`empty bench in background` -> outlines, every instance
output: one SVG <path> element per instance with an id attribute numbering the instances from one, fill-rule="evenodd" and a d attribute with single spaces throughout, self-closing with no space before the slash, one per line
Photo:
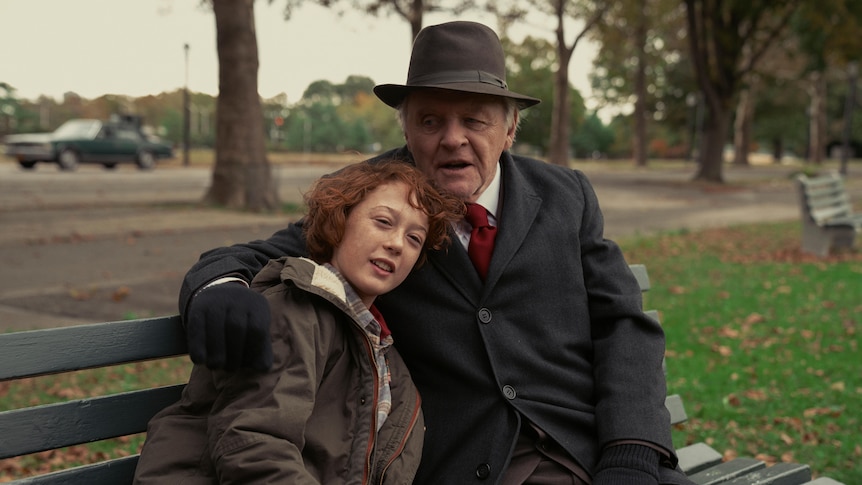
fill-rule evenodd
<path id="1" fill-rule="evenodd" d="M 837 173 L 833 172 L 829 174 L 815 177 L 808 177 L 804 174 L 797 176 L 797 182 L 802 222 L 802 251 L 826 257 L 833 249 L 852 248 L 856 234 L 862 230 L 862 214 L 854 214 L 845 186 L 843 177 Z"/>
<path id="2" fill-rule="evenodd" d="M 0 382 L 177 356 L 186 354 L 185 336 L 178 316 L 123 321 L 0 334 Z M 180 384 L 107 395 L 83 398 L 55 404 L 40 405 L 0 412 L 0 460 L 145 432 L 148 421 L 160 410 L 179 399 L 184 385 Z M 843 485 L 826 477 L 812 481 L 809 465 L 781 463 L 769 467 L 762 461 L 744 457 L 723 463 L 721 455 L 703 442 L 678 449 L 681 468 L 699 485 L 761 485 Z M 134 455 L 111 459 L 21 479 L 12 484 L 69 485 L 122 485 L 131 483 L 139 456 Z M 679 395 L 671 395 L 665 400 L 673 423 L 678 424 L 688 420 Z M 631 265 L 643 291 L 648 291 L 651 285 L 644 265 Z M 648 311 L 650 315 L 658 320 L 657 311 Z"/>

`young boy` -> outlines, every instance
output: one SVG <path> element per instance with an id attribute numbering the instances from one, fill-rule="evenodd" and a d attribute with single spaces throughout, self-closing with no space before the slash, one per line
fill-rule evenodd
<path id="1" fill-rule="evenodd" d="M 196 364 L 181 400 L 152 418 L 134 483 L 208 484 L 247 483 L 335 484 L 342 483 L 411 483 L 419 463 L 424 432 L 419 395 L 404 364 L 394 348 L 387 326 L 373 305 L 376 296 L 392 290 L 403 281 L 428 249 L 448 245 L 448 226 L 463 216 L 463 202 L 435 191 L 417 169 L 402 162 L 352 165 L 317 181 L 305 198 L 309 210 L 302 226 L 310 259 L 287 257 L 271 261 L 251 284 L 266 297 L 271 311 L 271 338 L 275 364 L 265 373 L 215 371 Z"/>

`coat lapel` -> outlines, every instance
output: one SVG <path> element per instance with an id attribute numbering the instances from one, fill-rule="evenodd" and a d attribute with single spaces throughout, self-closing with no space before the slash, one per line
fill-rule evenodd
<path id="1" fill-rule="evenodd" d="M 488 292 L 494 285 L 523 242 L 530 230 L 539 212 L 542 202 L 541 198 L 533 187 L 522 174 L 508 152 L 504 152 L 501 158 L 502 174 L 502 183 L 500 217 L 498 221 L 498 232 L 487 278 L 484 293 Z"/>
<path id="2" fill-rule="evenodd" d="M 433 265 L 471 302 L 478 303 L 489 293 L 529 232 L 541 206 L 542 199 L 519 171 L 510 154 L 506 151 L 501 158 L 502 177 L 500 218 L 498 220 L 498 232 L 486 282 L 483 284 L 472 265 L 466 250 L 459 242 L 454 232 L 449 233 L 453 241 L 447 250 L 429 252 L 428 261 Z"/>

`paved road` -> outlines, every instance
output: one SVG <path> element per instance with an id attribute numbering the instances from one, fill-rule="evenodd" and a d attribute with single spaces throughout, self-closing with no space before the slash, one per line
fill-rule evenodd
<path id="1" fill-rule="evenodd" d="M 196 207 L 209 184 L 209 169 L 166 168 L 144 173 L 130 167 L 108 172 L 99 167 L 82 167 L 75 173 L 66 173 L 49 166 L 26 172 L 0 158 L 0 329 L 19 329 L 176 313 L 176 298 L 183 273 L 196 261 L 200 253 L 213 247 L 265 238 L 288 222 L 285 215 L 246 214 Z M 611 238 L 670 229 L 693 228 L 770 220 L 791 220 L 798 217 L 795 194 L 788 176 L 794 169 L 786 167 L 727 170 L 728 187 L 720 190 L 690 184 L 692 167 L 663 170 L 619 170 L 590 165 L 582 167 L 594 184 L 605 214 L 607 236 Z M 309 182 L 334 166 L 305 165 L 275 167 L 282 200 L 296 202 Z M 851 185 L 862 190 L 862 182 Z M 857 189 L 854 200 L 862 196 Z"/>

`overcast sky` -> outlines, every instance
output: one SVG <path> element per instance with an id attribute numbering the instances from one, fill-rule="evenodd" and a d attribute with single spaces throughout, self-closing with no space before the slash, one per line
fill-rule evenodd
<path id="1" fill-rule="evenodd" d="M 183 46 L 188 43 L 188 82 L 190 90 L 216 95 L 218 90 L 214 15 L 200 7 L 200 0 L 0 0 L 0 80 L 15 88 L 18 97 L 33 100 L 44 94 L 59 100 L 65 92 L 72 91 L 90 99 L 106 94 L 140 96 L 178 89 L 185 84 L 186 58 Z M 406 22 L 395 16 L 377 18 L 356 14 L 338 18 L 334 12 L 310 4 L 300 8 L 288 22 L 282 16 L 283 0 L 268 1 L 258 0 L 255 6 L 260 63 L 259 94 L 265 98 L 286 92 L 290 103 L 297 101 L 310 82 L 323 79 L 339 84 L 352 74 L 369 76 L 375 83 L 401 83 L 405 81 L 410 52 L 410 30 Z M 570 69 L 571 81 L 585 97 L 589 96 L 587 76 L 595 50 L 582 42 L 576 51 Z M 518 41 L 526 35 L 549 38 L 554 25 L 526 26 L 513 30 L 512 35 Z M 426 15 L 425 25 L 454 20 L 452 16 Z M 493 17 L 473 15 L 460 18 L 483 22 L 495 28 Z"/>

